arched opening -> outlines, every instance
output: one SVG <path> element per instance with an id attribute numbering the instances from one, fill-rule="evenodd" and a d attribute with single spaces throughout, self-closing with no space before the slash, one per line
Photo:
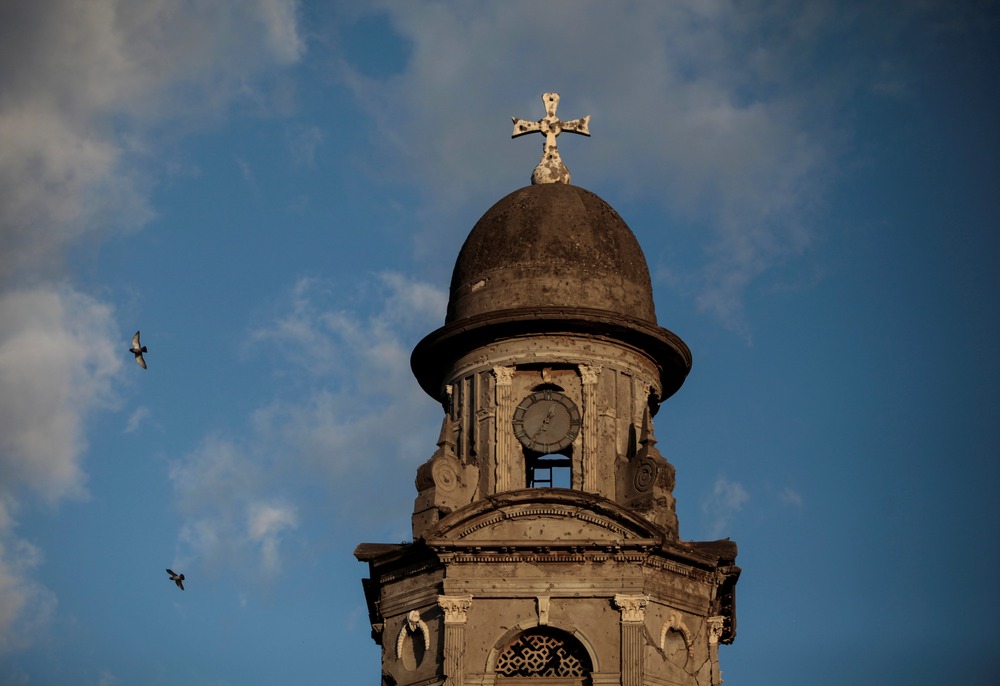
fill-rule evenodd
<path id="1" fill-rule="evenodd" d="M 583 645 L 569 633 L 547 626 L 539 626 L 525 630 L 512 639 L 499 653 L 495 667 L 497 686 L 507 684 L 521 686 L 532 684 L 555 686 L 591 686 L 590 675 L 593 669 L 589 654 Z"/>

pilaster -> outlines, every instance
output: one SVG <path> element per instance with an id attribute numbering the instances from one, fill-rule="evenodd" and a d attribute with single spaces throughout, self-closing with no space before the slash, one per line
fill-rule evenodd
<path id="1" fill-rule="evenodd" d="M 583 436 L 582 475 L 582 490 L 593 493 L 598 491 L 598 426 L 596 390 L 601 367 L 593 365 L 580 365 L 579 370 L 582 382 L 583 418 L 582 430 Z"/>
<path id="2" fill-rule="evenodd" d="M 445 679 L 444 686 L 463 686 L 464 680 L 464 658 L 466 625 L 472 600 L 472 595 L 460 596 L 438 595 L 438 604 L 444 612 L 444 671 Z"/>
<path id="3" fill-rule="evenodd" d="M 706 620 L 708 630 L 709 648 L 711 664 L 711 680 L 712 686 L 719 686 L 722 684 L 721 671 L 718 656 L 718 646 L 724 629 L 725 617 L 721 616 L 710 616 Z"/>
<path id="4" fill-rule="evenodd" d="M 646 609 L 650 596 L 646 595 L 618 595 L 614 596 L 614 603 L 621 612 L 621 686 L 643 686 L 644 666 L 643 662 L 644 654 L 644 623 Z"/>
<path id="5" fill-rule="evenodd" d="M 496 433 L 495 443 L 496 447 L 496 459 L 495 492 L 499 493 L 519 487 L 512 484 L 512 475 L 515 471 L 512 462 L 514 458 L 513 442 L 514 438 L 510 428 L 514 409 L 511 399 L 512 382 L 514 367 L 495 366 L 493 370 L 495 381 L 496 423 L 495 427 Z"/>

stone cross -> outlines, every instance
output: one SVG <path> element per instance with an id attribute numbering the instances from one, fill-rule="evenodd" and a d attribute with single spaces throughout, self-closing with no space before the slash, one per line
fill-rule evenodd
<path id="1" fill-rule="evenodd" d="M 558 93 L 545 93 L 542 97 L 547 117 L 535 122 L 512 117 L 514 128 L 512 138 L 535 132 L 542 132 L 546 137 L 541 160 L 532 173 L 532 184 L 557 183 L 570 184 L 570 171 L 563 163 L 558 151 L 556 137 L 563 131 L 589 136 L 589 116 L 569 121 L 562 121 L 556 117 L 556 112 L 560 97 Z"/>

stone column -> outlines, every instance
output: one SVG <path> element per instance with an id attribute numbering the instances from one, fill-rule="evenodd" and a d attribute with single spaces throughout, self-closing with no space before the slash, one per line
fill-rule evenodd
<path id="1" fill-rule="evenodd" d="M 511 399 L 511 390 L 514 367 L 505 367 L 497 366 L 492 369 L 496 380 L 495 389 L 496 415 L 495 435 L 496 457 L 495 487 L 494 492 L 498 493 L 521 487 L 525 484 L 515 485 L 511 482 L 515 470 L 512 462 L 515 457 L 512 443 L 514 439 L 511 425 L 514 408 Z"/>
<path id="2" fill-rule="evenodd" d="M 644 622 L 646 607 L 649 600 L 649 595 L 618 595 L 614 597 L 615 604 L 621 612 L 621 686 L 643 686 L 644 671 L 643 667 L 644 649 Z"/>
<path id="3" fill-rule="evenodd" d="M 582 382 L 583 420 L 582 429 L 583 447 L 581 464 L 582 476 L 582 490 L 586 492 L 595 493 L 599 492 L 598 483 L 599 471 L 598 458 L 598 414 L 596 393 L 598 377 L 601 370 L 601 366 L 580 365 L 579 370 Z"/>
<path id="4" fill-rule="evenodd" d="M 462 596 L 454 596 L 438 595 L 438 604 L 444 612 L 444 661 L 443 668 L 445 679 L 444 686 L 463 686 L 464 680 L 464 666 L 465 628 L 472 599 L 472 595 Z"/>

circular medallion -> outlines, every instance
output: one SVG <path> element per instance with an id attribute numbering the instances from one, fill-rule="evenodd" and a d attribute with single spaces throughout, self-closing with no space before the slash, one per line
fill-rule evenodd
<path id="1" fill-rule="evenodd" d="M 573 401 L 557 391 L 544 390 L 530 394 L 518 406 L 513 413 L 512 424 L 515 435 L 524 446 L 539 453 L 553 453 L 563 449 L 570 445 L 579 433 L 581 422 L 580 413 Z"/>

